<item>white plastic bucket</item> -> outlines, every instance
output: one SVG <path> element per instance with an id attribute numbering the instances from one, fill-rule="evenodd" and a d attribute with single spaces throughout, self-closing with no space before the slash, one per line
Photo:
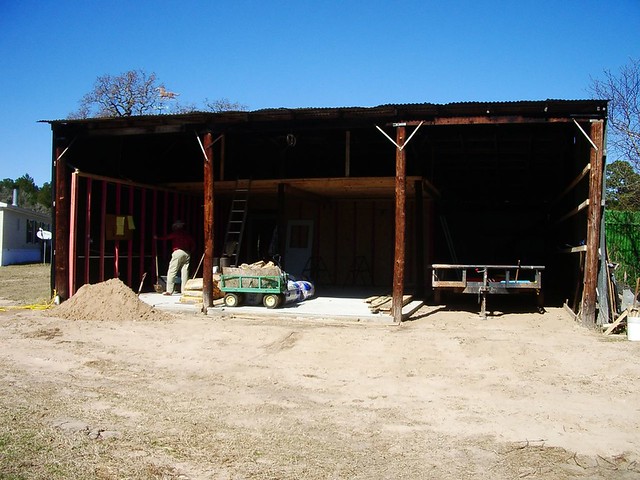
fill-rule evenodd
<path id="1" fill-rule="evenodd" d="M 640 317 L 628 317 L 627 322 L 627 335 L 629 341 L 640 341 Z"/>

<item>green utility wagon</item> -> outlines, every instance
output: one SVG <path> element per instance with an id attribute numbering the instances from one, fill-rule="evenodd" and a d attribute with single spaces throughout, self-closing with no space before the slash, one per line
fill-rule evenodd
<path id="1" fill-rule="evenodd" d="M 240 306 L 244 300 L 245 294 L 256 294 L 263 295 L 262 302 L 264 306 L 271 309 L 276 308 L 285 302 L 285 296 L 288 281 L 287 274 L 277 269 L 277 271 L 268 271 L 262 272 L 258 269 L 226 268 L 220 278 L 220 290 L 225 293 L 224 300 L 225 306 L 232 307 Z"/>

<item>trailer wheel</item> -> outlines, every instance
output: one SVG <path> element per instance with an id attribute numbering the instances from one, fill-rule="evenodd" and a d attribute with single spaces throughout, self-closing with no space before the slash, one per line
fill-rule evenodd
<path id="1" fill-rule="evenodd" d="M 280 296 L 275 294 L 266 294 L 263 298 L 263 305 L 267 308 L 271 309 L 276 308 L 280 305 L 281 301 Z"/>
<path id="2" fill-rule="evenodd" d="M 239 306 L 241 302 L 241 298 L 238 294 L 234 293 L 227 293 L 224 298 L 224 302 L 226 306 L 231 307 L 235 307 Z"/>

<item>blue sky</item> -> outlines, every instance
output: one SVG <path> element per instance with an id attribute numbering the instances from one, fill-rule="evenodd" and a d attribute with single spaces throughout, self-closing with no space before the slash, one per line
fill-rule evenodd
<path id="1" fill-rule="evenodd" d="M 79 99 L 91 90 L 96 77 L 136 69 L 154 72 L 170 91 L 177 92 L 181 103 L 201 104 L 204 99 L 227 98 L 251 108 L 286 107 L 369 106 L 391 103 L 536 100 L 589 98 L 588 87 L 592 77 L 600 77 L 604 69 L 616 71 L 632 57 L 640 57 L 640 0 L 438 1 L 323 0 L 259 1 L 178 1 L 0 0 L 0 90 L 3 96 L 0 119 L 0 178 L 16 178 L 28 173 L 39 186 L 51 178 L 51 132 L 48 124 L 40 124 L 38 120 L 62 119 L 77 108 Z"/>

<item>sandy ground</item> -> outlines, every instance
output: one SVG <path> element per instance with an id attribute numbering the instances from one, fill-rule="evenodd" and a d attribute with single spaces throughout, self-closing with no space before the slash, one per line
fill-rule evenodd
<path id="1" fill-rule="evenodd" d="M 65 444 L 68 452 L 57 459 L 94 478 L 269 479 L 524 478 L 640 478 L 640 342 L 629 342 L 623 337 L 605 337 L 575 324 L 563 309 L 550 309 L 546 313 L 504 314 L 483 320 L 471 312 L 459 312 L 424 306 L 412 320 L 399 326 L 321 318 L 171 313 L 134 320 L 129 318 L 80 320 L 23 310 L 0 312 L 0 404 L 9 423 L 28 411 L 30 428 L 46 430 L 56 444 Z M 13 467 L 0 462 L 0 478 Z M 44 478 L 26 471 L 24 478 Z M 120 308 L 114 300 L 109 309 Z"/>

